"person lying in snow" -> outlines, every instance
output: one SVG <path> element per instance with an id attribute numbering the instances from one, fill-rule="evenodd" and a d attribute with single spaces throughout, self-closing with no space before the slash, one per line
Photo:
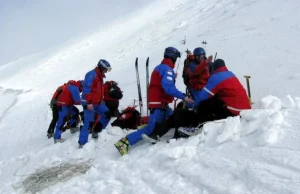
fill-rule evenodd
<path id="1" fill-rule="evenodd" d="M 174 100 L 174 97 L 184 100 L 190 103 L 193 103 L 193 100 L 188 97 L 183 93 L 178 90 L 175 85 L 175 74 L 173 69 L 175 65 L 177 58 L 181 56 L 180 52 L 175 48 L 169 47 L 165 49 L 163 61 L 156 67 L 152 73 L 148 90 L 148 100 L 149 98 L 148 108 L 152 110 L 150 110 L 150 115 L 148 125 L 145 127 L 132 133 L 121 139 L 113 145 L 117 148 L 121 155 L 127 154 L 129 147 L 135 144 L 141 140 L 143 134 L 148 135 L 152 133 L 157 123 L 160 123 L 174 113 L 168 104 Z"/>
<path id="2" fill-rule="evenodd" d="M 74 105 L 79 105 L 80 103 L 80 93 L 82 90 L 82 86 L 83 82 L 81 80 L 77 81 L 70 80 L 68 83 L 58 88 L 53 96 L 51 104 L 55 104 L 58 114 L 58 119 L 56 125 L 54 136 L 54 143 L 61 142 L 65 141 L 63 140 L 65 139 L 61 139 L 61 134 L 64 130 L 65 125 L 68 120 L 68 116 L 71 115 L 70 128 L 71 126 L 71 132 L 77 132 L 72 130 L 76 128 L 79 111 L 78 110 Z M 52 123 L 53 122 L 51 122 L 50 127 Z"/>

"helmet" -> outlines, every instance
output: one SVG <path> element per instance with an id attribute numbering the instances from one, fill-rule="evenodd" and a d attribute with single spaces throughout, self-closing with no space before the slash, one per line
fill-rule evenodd
<path id="1" fill-rule="evenodd" d="M 168 47 L 165 49 L 164 56 L 166 58 L 167 58 L 177 61 L 175 60 L 179 57 L 180 59 L 181 55 L 181 54 L 176 48 L 172 47 Z"/>
<path id="2" fill-rule="evenodd" d="M 107 70 L 108 72 L 111 71 L 112 67 L 111 69 L 111 66 L 108 61 L 104 60 L 105 59 L 100 59 L 97 65 L 98 68 L 102 71 L 103 70 Z"/>
<path id="3" fill-rule="evenodd" d="M 198 47 L 194 49 L 193 54 L 195 58 L 196 61 L 199 62 L 203 59 L 206 59 L 205 54 L 205 50 L 203 48 L 199 47 Z"/>
<path id="4" fill-rule="evenodd" d="M 206 54 L 204 49 L 200 47 L 198 47 L 194 49 L 193 54 L 193 55 L 197 56 L 195 55 L 205 55 Z"/>
<path id="5" fill-rule="evenodd" d="M 212 72 L 213 72 L 217 69 L 221 67 L 225 67 L 224 66 L 226 67 L 224 60 L 220 59 L 216 59 L 218 60 L 215 60 L 215 62 L 211 64 L 209 69 L 211 73 Z"/>

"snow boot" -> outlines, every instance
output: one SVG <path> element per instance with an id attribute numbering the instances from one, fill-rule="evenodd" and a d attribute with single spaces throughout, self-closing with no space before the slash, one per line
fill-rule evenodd
<path id="1" fill-rule="evenodd" d="M 79 148 L 83 148 L 84 144 L 79 144 Z"/>
<path id="2" fill-rule="evenodd" d="M 94 139 L 98 139 L 98 133 L 94 132 L 93 134 L 92 132 L 92 138 Z"/>
<path id="3" fill-rule="evenodd" d="M 121 139 L 116 143 L 114 144 L 115 146 L 118 150 L 122 156 L 128 154 L 129 144 L 129 142 L 127 138 L 125 137 Z"/>
<path id="4" fill-rule="evenodd" d="M 47 133 L 47 135 L 48 139 L 52 138 L 54 135 L 54 133 Z"/>

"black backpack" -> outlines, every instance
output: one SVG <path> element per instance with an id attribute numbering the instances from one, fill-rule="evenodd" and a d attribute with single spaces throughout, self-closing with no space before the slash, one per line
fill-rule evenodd
<path id="1" fill-rule="evenodd" d="M 123 94 L 120 88 L 119 88 L 117 83 L 113 81 L 109 81 L 109 82 L 104 83 L 107 84 L 108 84 L 108 94 L 111 98 L 118 99 L 118 100 L 122 99 L 123 95 Z"/>
<path id="2" fill-rule="evenodd" d="M 184 60 L 184 65 L 183 69 L 182 74 L 183 81 L 186 86 L 188 86 L 189 80 L 188 67 L 190 66 L 188 66 L 190 62 L 190 61 L 188 58 Z"/>

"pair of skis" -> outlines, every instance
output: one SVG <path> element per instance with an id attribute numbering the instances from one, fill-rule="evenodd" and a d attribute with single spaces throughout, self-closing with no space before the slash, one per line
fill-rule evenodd
<path id="1" fill-rule="evenodd" d="M 137 82 L 138 94 L 138 98 L 140 110 L 141 116 L 142 114 L 142 110 L 143 104 L 141 88 L 139 73 L 138 64 L 138 57 L 137 57 L 135 62 L 136 76 Z M 147 102 L 147 117 L 148 115 L 148 95 L 149 79 L 149 56 L 146 61 L 146 94 L 147 98 L 146 96 Z"/>

